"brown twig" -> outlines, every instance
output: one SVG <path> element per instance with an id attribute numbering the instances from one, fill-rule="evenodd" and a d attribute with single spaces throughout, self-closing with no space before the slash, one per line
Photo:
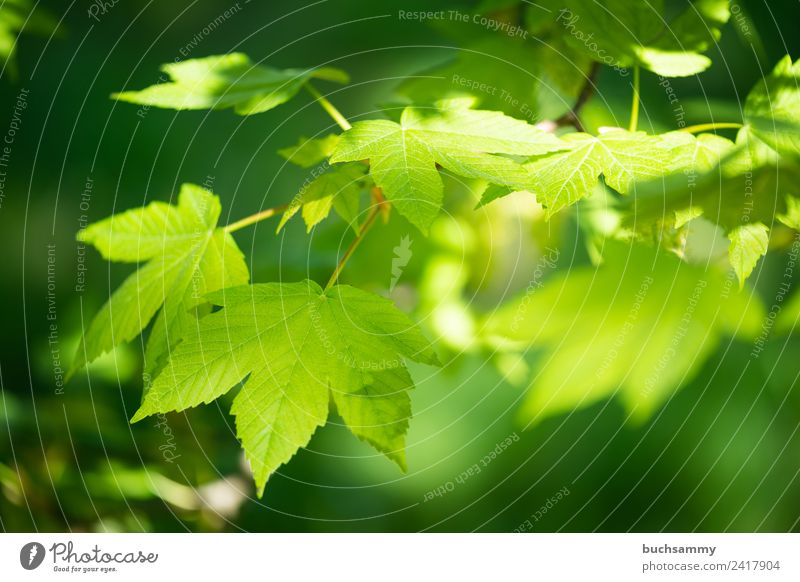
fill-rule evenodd
<path id="1" fill-rule="evenodd" d="M 600 64 L 595 61 L 592 65 L 585 82 L 580 92 L 574 105 L 570 110 L 555 121 L 556 127 L 563 127 L 569 125 L 574 126 L 577 131 L 584 132 L 585 128 L 580 118 L 580 112 L 593 95 L 596 88 L 596 81 L 600 68 Z"/>

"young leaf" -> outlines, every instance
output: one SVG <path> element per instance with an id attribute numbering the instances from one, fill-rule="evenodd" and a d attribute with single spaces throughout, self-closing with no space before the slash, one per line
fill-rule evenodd
<path id="1" fill-rule="evenodd" d="M 750 92 L 745 103 L 744 114 L 747 125 L 746 130 L 780 154 L 800 158 L 800 96 L 800 59 L 793 64 L 790 56 L 786 55 L 776 66 L 769 76 L 762 79 Z"/>
<path id="2" fill-rule="evenodd" d="M 360 121 L 342 135 L 331 157 L 332 163 L 370 159 L 370 175 L 401 214 L 425 233 L 440 210 L 443 194 L 443 185 L 436 167 L 437 163 L 453 173 L 470 178 L 481 178 L 493 183 L 523 187 L 530 183 L 530 175 L 522 166 L 508 158 L 491 154 L 536 155 L 567 148 L 556 136 L 537 129 L 528 123 L 494 112 L 467 109 L 462 102 L 448 102 L 435 109 L 427 110 L 411 107 L 404 109 L 399 123 L 386 120 Z"/>
<path id="3" fill-rule="evenodd" d="M 336 286 L 326 292 L 310 280 L 301 283 L 252 285 L 222 290 L 211 295 L 210 300 L 224 309 L 203 318 L 172 353 L 167 367 L 154 383 L 131 422 L 137 422 L 148 415 L 184 409 L 212 401 L 244 380 L 244 386 L 235 398 L 231 410 L 236 417 L 237 430 L 261 494 L 270 475 L 309 442 L 314 431 L 326 421 L 331 391 L 346 423 L 360 436 L 402 464 L 401 448 L 409 411 L 404 394 L 410 386 L 403 358 L 429 364 L 438 363 L 434 351 L 412 322 L 388 300 L 347 286 Z"/>
<path id="4" fill-rule="evenodd" d="M 204 294 L 226 287 L 247 283 L 249 275 L 244 257 L 231 236 L 217 227 L 220 210 L 219 198 L 199 186 L 186 184 L 181 187 L 177 206 L 155 201 L 145 207 L 127 211 L 90 225 L 79 233 L 78 239 L 95 247 L 106 260 L 133 263 L 146 262 L 140 269 L 126 279 L 92 321 L 79 347 L 71 373 L 118 345 L 138 336 L 158 312 L 158 317 L 148 340 L 145 357 L 145 369 L 152 377 L 157 372 L 164 357 L 178 342 L 187 329 L 193 327 L 196 317 L 190 312 L 205 303 Z"/>
<path id="5" fill-rule="evenodd" d="M 113 94 L 111 98 L 132 103 L 157 107 L 182 110 L 214 109 L 218 110 L 232 108 L 239 115 L 251 115 L 267 111 L 286 102 L 295 96 L 306 83 L 315 78 L 342 83 L 348 82 L 348 76 L 341 70 L 329 68 L 280 70 L 252 63 L 246 55 L 239 53 L 195 59 L 162 65 L 162 70 L 169 75 L 171 82 L 157 84 L 139 91 L 131 91 Z"/>
<path id="6" fill-rule="evenodd" d="M 609 186 L 623 194 L 628 192 L 630 183 L 636 179 L 652 178 L 666 174 L 669 168 L 671 144 L 666 143 L 656 137 L 640 132 L 629 132 L 622 130 L 613 130 L 596 137 L 582 133 L 567 134 L 563 139 L 570 149 L 533 160 L 525 165 L 533 177 L 528 189 L 536 195 L 537 201 L 546 207 L 548 215 L 575 203 L 582 198 L 593 193 L 601 174 Z M 501 193 L 490 191 L 493 200 Z"/>
<path id="7" fill-rule="evenodd" d="M 720 29 L 730 18 L 729 0 L 696 0 L 690 4 L 676 17 L 670 20 L 665 16 L 664 0 L 651 0 L 644 2 L 633 0 L 575 0 L 566 4 L 561 0 L 545 0 L 545 4 L 568 42 L 591 58 L 603 64 L 621 67 L 639 66 L 666 77 L 679 77 L 697 74 L 710 66 L 711 60 L 701 54 L 720 38 Z"/>
<path id="8" fill-rule="evenodd" d="M 613 395 L 618 397 L 636 420 L 643 421 L 697 372 L 727 334 L 754 338 L 762 328 L 764 309 L 758 298 L 730 292 L 724 272 L 702 269 L 682 262 L 663 250 L 608 244 L 602 267 L 576 269 L 547 281 L 541 289 L 502 308 L 488 323 L 488 328 L 498 335 L 542 350 L 535 379 L 520 412 L 526 420 L 534 420 L 584 407 Z"/>
<path id="9" fill-rule="evenodd" d="M 291 218 L 302 208 L 302 214 L 308 233 L 317 224 L 327 218 L 332 208 L 352 227 L 357 228 L 360 198 L 363 187 L 361 183 L 367 172 L 367 168 L 364 164 L 356 163 L 348 163 L 335 166 L 328 171 L 317 176 L 298 193 L 287 208 L 276 230 L 280 231 Z"/>
<path id="10" fill-rule="evenodd" d="M 706 218 L 719 225 L 728 233 L 744 223 L 757 223 L 772 224 L 775 219 L 785 215 L 791 208 L 787 200 L 793 202 L 793 197 L 797 195 L 800 182 L 800 166 L 787 162 L 776 165 L 766 165 L 754 168 L 740 157 L 740 150 L 733 150 L 718 166 L 707 172 L 694 175 L 686 175 L 680 172 L 659 180 L 636 184 L 634 195 L 622 203 L 629 215 L 628 221 L 635 220 L 642 223 L 654 222 L 663 219 L 667 213 L 684 210 L 691 207 L 701 210 Z"/>
<path id="11" fill-rule="evenodd" d="M 769 228 L 760 222 L 739 226 L 727 234 L 730 241 L 729 254 L 729 260 L 740 282 L 740 289 L 744 286 L 745 281 L 753 271 L 758 260 L 767 253 L 769 240 Z"/>
<path id="12" fill-rule="evenodd" d="M 310 168 L 326 160 L 332 153 L 339 139 L 339 135 L 335 134 L 330 134 L 323 138 L 317 138 L 311 139 L 303 137 L 300 138 L 297 145 L 278 150 L 278 153 L 288 161 L 303 168 Z"/>

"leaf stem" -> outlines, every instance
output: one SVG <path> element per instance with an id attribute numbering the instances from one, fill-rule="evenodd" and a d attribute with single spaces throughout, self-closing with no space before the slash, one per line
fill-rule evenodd
<path id="1" fill-rule="evenodd" d="M 637 130 L 640 104 L 640 67 L 636 64 L 633 68 L 633 93 L 629 129 L 632 132 Z"/>
<path id="2" fill-rule="evenodd" d="M 339 126 L 345 131 L 349 130 L 352 127 L 348 120 L 343 116 L 339 110 L 310 83 L 306 83 L 305 88 L 316 100 Z"/>
<path id="3" fill-rule="evenodd" d="M 231 233 L 261 221 L 265 220 L 283 212 L 288 208 L 289 204 L 285 204 L 275 207 L 266 209 L 225 226 L 223 230 L 227 233 Z"/>
<path id="4" fill-rule="evenodd" d="M 272 208 L 267 209 L 244 218 L 224 227 L 224 231 L 228 233 L 234 232 L 241 229 L 284 212 L 288 208 L 289 204 L 285 204 Z M 305 88 L 344 131 L 351 129 L 351 125 L 348 121 L 335 106 L 314 87 L 310 83 L 306 83 Z"/>
<path id="5" fill-rule="evenodd" d="M 325 291 L 329 290 L 336 282 L 344 267 L 360 244 L 373 225 L 385 202 L 385 198 L 381 195 L 375 197 L 376 202 L 372 207 L 365 221 L 361 226 L 357 235 L 348 247 L 335 269 L 325 287 Z"/>
<path id="6" fill-rule="evenodd" d="M 691 133 L 698 133 L 706 131 L 712 131 L 720 129 L 741 129 L 744 125 L 740 123 L 730 122 L 715 123 L 707 123 L 688 126 L 680 129 L 679 131 Z"/>

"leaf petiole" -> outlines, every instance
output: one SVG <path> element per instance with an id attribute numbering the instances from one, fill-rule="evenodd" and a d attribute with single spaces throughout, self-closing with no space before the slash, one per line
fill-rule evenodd
<path id="1" fill-rule="evenodd" d="M 371 208 L 369 214 L 359 230 L 358 234 L 348 247 L 336 267 L 325 287 L 325 291 L 329 290 L 336 282 L 341 272 L 364 238 L 373 225 L 377 217 L 386 203 L 385 197 L 378 190 L 374 195 L 375 202 Z"/>
<path id="2" fill-rule="evenodd" d="M 633 93 L 631 111 L 629 129 L 629 131 L 633 132 L 637 130 L 640 104 L 640 68 L 637 64 L 633 69 Z"/>
<path id="3" fill-rule="evenodd" d="M 339 126 L 345 131 L 349 130 L 352 126 L 349 122 L 334 105 L 315 88 L 310 83 L 306 83 L 305 88 L 316 100 Z"/>
<path id="4" fill-rule="evenodd" d="M 287 209 L 289 205 L 285 204 L 273 208 L 269 208 L 228 225 L 223 230 L 228 233 L 236 231 L 261 221 L 282 213 Z M 306 83 L 305 88 L 337 123 L 345 131 L 349 130 L 352 126 L 336 107 L 314 87 L 310 83 Z"/>
<path id="5" fill-rule="evenodd" d="M 721 123 L 707 123 L 688 126 L 680 129 L 679 131 L 690 133 L 700 133 L 706 131 L 712 131 L 720 129 L 741 129 L 744 124 L 732 122 L 723 122 Z"/>
<path id="6" fill-rule="evenodd" d="M 237 221 L 226 226 L 222 229 L 227 233 L 234 232 L 251 225 L 267 219 L 284 212 L 288 208 L 289 204 L 286 204 L 266 209 Z"/>

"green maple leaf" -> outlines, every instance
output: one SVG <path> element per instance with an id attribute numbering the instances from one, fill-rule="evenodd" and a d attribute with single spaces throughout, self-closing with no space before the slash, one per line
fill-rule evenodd
<path id="1" fill-rule="evenodd" d="M 637 244 L 631 247 L 608 243 L 603 264 L 600 268 L 578 268 L 552 278 L 534 293 L 506 305 L 488 321 L 487 330 L 503 338 L 518 342 L 521 348 L 532 347 L 540 352 L 536 375 L 520 411 L 525 420 L 535 420 L 587 406 L 612 396 L 619 398 L 635 420 L 644 421 L 679 388 L 696 374 L 706 359 L 716 351 L 725 336 L 735 335 L 750 339 L 760 333 L 764 314 L 763 306 L 756 296 L 730 293 L 724 272 L 704 269 L 684 263 L 669 253 Z"/>
<path id="2" fill-rule="evenodd" d="M 403 358 L 429 364 L 438 363 L 434 351 L 412 322 L 388 300 L 347 286 L 337 286 L 325 291 L 311 281 L 295 283 L 244 286 L 218 291 L 208 299 L 224 308 L 201 319 L 172 353 L 166 369 L 158 376 L 131 422 L 136 422 L 149 415 L 184 409 L 214 400 L 241 382 L 245 382 L 230 408 L 261 494 L 270 475 L 308 443 L 315 430 L 326 422 L 331 392 L 341 415 L 355 434 L 403 465 L 402 449 L 407 420 L 410 413 L 407 392 L 411 385 Z"/>
<path id="3" fill-rule="evenodd" d="M 800 158 L 800 127 L 797 123 L 800 119 L 800 59 L 793 64 L 790 56 L 786 55 L 776 66 L 770 75 L 761 80 L 749 93 L 745 103 L 744 115 L 747 125 L 744 131 L 766 144 L 778 153 L 796 158 Z"/>
<path id="4" fill-rule="evenodd" d="M 288 161 L 303 168 L 309 168 L 318 164 L 330 157 L 339 139 L 339 135 L 335 134 L 330 134 L 322 138 L 311 138 L 301 137 L 296 145 L 278 150 L 278 153 Z"/>
<path id="5" fill-rule="evenodd" d="M 169 75 L 171 82 L 157 84 L 139 91 L 131 91 L 113 94 L 111 98 L 137 104 L 180 110 L 222 109 L 233 108 L 237 114 L 248 115 L 265 112 L 286 102 L 295 96 L 307 82 L 315 78 L 342 83 L 348 82 L 348 76 L 341 70 L 329 68 L 280 70 L 252 63 L 246 54 L 234 53 L 226 55 L 207 57 L 162 65 L 162 70 Z"/>
<path id="6" fill-rule="evenodd" d="M 702 175 L 711 171 L 736 150 L 736 144 L 729 139 L 712 134 L 701 134 L 696 136 L 685 132 L 676 131 L 663 134 L 659 137 L 666 142 L 673 144 L 670 172 L 685 176 L 688 183 Z M 694 206 L 674 210 L 674 221 L 669 217 L 664 223 L 675 228 L 680 228 L 691 220 L 702 215 L 702 209 Z M 735 158 L 743 172 L 746 158 Z M 734 160 L 730 160 L 728 164 L 733 165 Z"/>
<path id="7" fill-rule="evenodd" d="M 737 151 L 733 151 L 720 165 L 707 172 L 688 177 L 682 173 L 671 175 L 659 180 L 636 184 L 634 196 L 622 203 L 632 218 L 641 221 L 658 220 L 671 210 L 677 211 L 691 207 L 699 208 L 705 217 L 729 232 L 746 222 L 772 224 L 775 218 L 789 215 L 791 199 L 797 195 L 800 178 L 800 167 L 788 162 L 777 165 L 752 166 L 736 157 Z"/>
<path id="8" fill-rule="evenodd" d="M 435 109 L 405 108 L 399 121 L 377 120 L 358 122 L 341 136 L 330 161 L 334 163 L 369 159 L 371 177 L 401 214 L 425 233 L 439 211 L 442 203 L 443 185 L 436 166 L 440 165 L 452 173 L 469 178 L 480 178 L 496 184 L 524 187 L 530 184 L 530 175 L 522 166 L 509 158 L 492 154 L 533 155 L 559 150 L 566 147 L 559 139 L 523 121 L 506 116 L 502 113 L 468 109 L 464 100 L 445 102 Z"/>
<path id="9" fill-rule="evenodd" d="M 620 204 L 626 212 L 626 226 L 647 225 L 657 221 L 663 221 L 673 227 L 678 227 L 690 219 L 702 214 L 708 187 L 715 180 L 726 178 L 733 180 L 752 169 L 751 160 L 744 147 L 724 138 L 711 134 L 701 134 L 696 136 L 686 132 L 674 131 L 659 136 L 669 149 L 670 155 L 667 171 L 656 179 L 639 179 L 632 189 L 632 195 Z M 675 214 L 681 215 L 679 219 L 675 220 Z"/>
<path id="10" fill-rule="evenodd" d="M 672 144 L 672 170 L 687 173 L 693 172 L 702 173 L 709 171 L 719 165 L 722 160 L 736 148 L 736 144 L 729 139 L 713 134 L 703 134 L 695 135 L 685 132 L 675 131 L 660 135 L 661 139 Z"/>
<path id="11" fill-rule="evenodd" d="M 767 252 L 769 227 L 777 219 L 794 229 L 799 225 L 797 209 L 800 204 L 796 198 L 800 181 L 800 167 L 788 161 L 782 162 L 776 158 L 774 163 L 754 163 L 752 156 L 753 149 L 723 141 L 699 136 L 697 149 L 716 143 L 704 156 L 696 157 L 696 165 L 680 166 L 687 159 L 685 153 L 676 156 L 676 173 L 659 180 L 636 184 L 634 196 L 622 203 L 626 224 L 647 225 L 663 221 L 674 227 L 679 227 L 687 220 L 700 215 L 722 228 L 730 240 L 729 255 L 730 262 L 742 284 L 752 271 L 759 258 Z M 706 142 L 706 146 L 698 146 L 701 141 Z M 685 217 L 670 220 L 675 215 Z"/>
<path id="12" fill-rule="evenodd" d="M 694 75 L 708 68 L 712 61 L 702 54 L 720 38 L 720 29 L 730 18 L 729 0 L 695 0 L 673 19 L 666 18 L 664 0 L 652 0 L 645 2 L 626 0 L 575 0 L 566 4 L 560 0 L 545 0 L 544 5 L 569 43 L 600 63 L 621 67 L 639 66 L 663 76 L 674 77 Z"/>
<path id="13" fill-rule="evenodd" d="M 742 159 L 748 163 L 751 169 L 755 167 L 766 166 L 774 166 L 779 164 L 781 156 L 770 146 L 758 138 L 752 131 L 753 126 L 745 125 L 737 134 L 736 141 L 736 145 L 746 152 L 746 157 L 742 155 Z"/>
<path id="14" fill-rule="evenodd" d="M 610 187 L 623 194 L 627 193 L 633 180 L 658 177 L 668 172 L 673 144 L 641 132 L 630 132 L 619 129 L 610 131 L 596 137 L 583 133 L 574 133 L 564 136 L 563 140 L 570 149 L 538 158 L 524 165 L 532 176 L 528 190 L 535 194 L 538 202 L 545 206 L 549 216 L 593 193 L 601 176 Z M 482 205 L 510 191 L 499 191 L 493 189 L 484 195 Z"/>
<path id="15" fill-rule="evenodd" d="M 93 245 L 110 262 L 146 263 L 123 282 L 92 321 L 80 344 L 71 373 L 122 343 L 129 341 L 138 335 L 158 313 L 147 343 L 145 358 L 145 371 L 152 377 L 158 372 L 166 356 L 188 329 L 196 326 L 196 317 L 206 309 L 205 294 L 225 287 L 247 283 L 249 275 L 244 257 L 231 236 L 216 226 L 221 210 L 218 197 L 198 186 L 185 183 L 180 190 L 177 206 L 157 201 L 144 207 L 123 212 L 89 226 L 78 234 L 78 241 Z"/>
<path id="16" fill-rule="evenodd" d="M 683 132 L 673 132 L 662 137 L 672 139 L 677 145 L 674 151 L 673 170 L 682 172 L 686 177 L 689 188 L 697 177 L 712 172 L 726 160 L 725 172 L 731 176 L 738 174 L 747 175 L 751 166 L 748 156 L 738 156 L 728 157 L 737 152 L 737 145 L 728 139 L 711 134 L 702 134 L 696 137 Z M 733 228 L 727 234 L 730 241 L 729 252 L 729 261 L 735 272 L 741 287 L 752 272 L 757 262 L 768 251 L 769 228 L 761 223 L 748 223 Z M 697 205 L 675 211 L 674 227 L 679 228 L 689 221 L 703 214 L 703 209 Z"/>
<path id="17" fill-rule="evenodd" d="M 302 214 L 308 233 L 316 225 L 327 217 L 333 208 L 347 224 L 358 230 L 358 225 L 360 202 L 360 195 L 364 188 L 363 182 L 368 168 L 364 164 L 354 163 L 347 163 L 335 166 L 328 171 L 317 176 L 301 190 L 288 206 L 276 230 L 280 231 L 295 214 L 302 209 Z"/>
<path id="18" fill-rule="evenodd" d="M 753 223 L 740 226 L 727 233 L 730 241 L 729 254 L 729 260 L 739 280 L 741 288 L 755 267 L 759 259 L 767 253 L 770 229 L 762 223 Z"/>
<path id="19" fill-rule="evenodd" d="M 356 391 L 350 392 L 333 391 L 332 396 L 338 412 L 352 433 L 369 444 L 395 462 L 405 471 L 407 467 L 405 455 L 405 439 L 411 414 L 411 403 L 408 392 L 414 385 L 406 367 L 397 367 L 373 374 L 369 384 Z"/>

